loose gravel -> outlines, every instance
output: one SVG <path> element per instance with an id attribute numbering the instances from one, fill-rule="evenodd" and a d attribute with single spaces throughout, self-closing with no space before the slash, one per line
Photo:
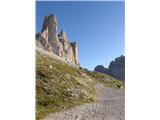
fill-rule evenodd
<path id="1" fill-rule="evenodd" d="M 42 120 L 123 120 L 125 119 L 124 115 L 125 116 L 124 110 L 125 104 L 124 104 L 125 102 L 124 95 L 125 97 L 124 90 L 120 89 L 107 88 L 102 84 L 98 84 L 96 85 L 97 93 L 97 102 L 89 104 L 78 106 L 72 109 L 60 112 L 50 114 L 45 118 Z"/>

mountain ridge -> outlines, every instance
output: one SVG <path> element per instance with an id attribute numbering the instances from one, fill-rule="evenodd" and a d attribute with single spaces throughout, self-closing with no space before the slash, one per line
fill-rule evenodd
<path id="1" fill-rule="evenodd" d="M 118 57 L 111 61 L 108 68 L 106 68 L 102 65 L 97 65 L 94 69 L 95 72 L 99 72 L 111 75 L 113 77 L 116 79 L 123 80 L 125 80 L 125 56 L 121 55 L 122 56 Z"/>

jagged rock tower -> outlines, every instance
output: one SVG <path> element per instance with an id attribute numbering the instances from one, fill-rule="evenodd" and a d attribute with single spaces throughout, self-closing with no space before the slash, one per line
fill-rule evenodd
<path id="1" fill-rule="evenodd" d="M 66 59 L 67 62 L 74 64 L 79 65 L 78 58 L 78 50 L 76 42 L 71 43 L 69 42 L 65 31 L 62 29 L 60 33 L 57 36 L 57 24 L 56 17 L 52 14 L 48 16 L 45 16 L 41 32 L 36 34 L 36 47 L 38 47 L 42 48 L 42 49 L 54 54 L 58 55 L 58 56 L 63 58 Z"/>

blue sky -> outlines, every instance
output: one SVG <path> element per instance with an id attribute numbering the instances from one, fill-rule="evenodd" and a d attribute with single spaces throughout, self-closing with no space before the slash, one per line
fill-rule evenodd
<path id="1" fill-rule="evenodd" d="M 72 42 L 72 41 L 76 41 L 78 45 L 78 55 L 79 61 L 81 66 L 88 69 L 93 70 L 95 66 L 100 64 L 106 66 L 104 67 L 108 67 L 110 61 L 114 60 L 114 58 L 126 53 L 124 53 L 124 51 L 125 46 L 124 45 L 124 31 L 125 33 L 124 26 L 124 16 L 125 12 L 124 2 L 122 1 L 116 1 L 86 2 L 70 2 L 61 1 L 59 2 L 53 1 L 47 2 L 41 1 L 37 2 L 36 3 L 36 33 L 40 31 L 42 26 L 43 20 L 45 15 L 48 15 L 53 13 L 56 15 L 58 26 L 58 30 L 59 32 L 62 28 L 66 31 L 68 39 Z"/>

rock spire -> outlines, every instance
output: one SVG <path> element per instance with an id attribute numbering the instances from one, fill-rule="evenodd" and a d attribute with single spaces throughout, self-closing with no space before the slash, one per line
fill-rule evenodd
<path id="1" fill-rule="evenodd" d="M 67 62 L 74 64 L 79 65 L 78 58 L 78 50 L 77 43 L 75 42 L 72 43 L 68 40 L 66 32 L 62 29 L 60 33 L 58 35 L 57 30 L 57 23 L 56 16 L 54 14 L 50 14 L 52 15 L 46 16 L 45 15 L 44 19 L 42 27 L 41 32 L 36 34 L 36 47 L 39 47 L 49 52 L 57 55 L 65 59 L 66 59 Z"/>

